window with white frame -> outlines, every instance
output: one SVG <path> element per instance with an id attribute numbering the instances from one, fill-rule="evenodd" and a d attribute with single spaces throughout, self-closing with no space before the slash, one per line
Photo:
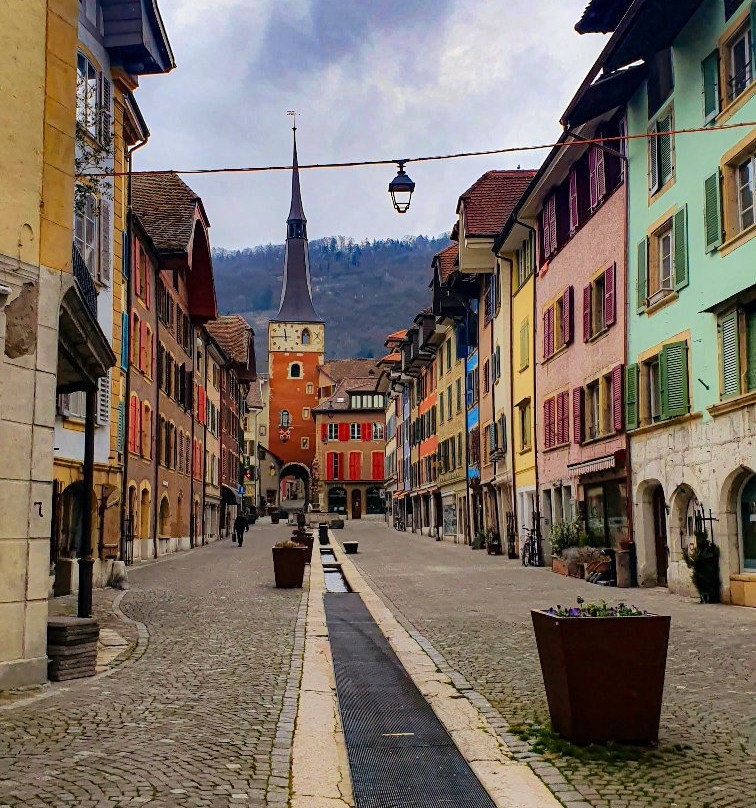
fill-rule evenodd
<path id="1" fill-rule="evenodd" d="M 82 205 L 76 207 L 74 215 L 74 242 L 75 246 L 93 277 L 96 275 L 98 255 L 98 201 L 92 194 L 87 194 Z"/>
<path id="2" fill-rule="evenodd" d="M 350 423 L 350 439 L 354 441 L 355 440 L 360 440 L 361 434 L 361 423 Z"/>
<path id="3" fill-rule="evenodd" d="M 92 137 L 96 137 L 98 133 L 98 94 L 99 78 L 98 71 L 92 63 L 83 53 L 79 52 L 77 56 L 77 121 Z"/>
<path id="4" fill-rule="evenodd" d="M 750 19 L 736 33 L 729 43 L 726 56 L 727 76 L 727 92 L 729 101 L 734 100 L 744 92 L 754 80 L 754 66 L 752 60 L 752 39 L 753 33 L 751 29 Z"/>
<path id="5" fill-rule="evenodd" d="M 754 203 L 756 168 L 756 154 L 751 154 L 738 165 L 737 172 L 738 225 L 741 232 L 754 224 L 755 218 Z"/>
<path id="6" fill-rule="evenodd" d="M 384 425 L 380 423 L 376 422 L 372 424 L 372 440 L 382 440 L 384 437 Z"/>
<path id="7" fill-rule="evenodd" d="M 291 424 L 290 419 L 290 413 L 286 410 L 281 410 L 280 415 L 279 426 L 284 429 L 289 428 Z"/>
<path id="8" fill-rule="evenodd" d="M 327 436 L 328 440 L 338 440 L 338 424 L 336 423 L 329 422 L 327 426 Z"/>

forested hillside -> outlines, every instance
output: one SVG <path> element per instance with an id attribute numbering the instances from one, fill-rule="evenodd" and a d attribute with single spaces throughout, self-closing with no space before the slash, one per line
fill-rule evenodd
<path id="1" fill-rule="evenodd" d="M 418 311 L 430 304 L 431 262 L 433 255 L 449 243 L 446 237 L 430 238 L 422 236 L 397 240 L 393 239 L 357 242 L 350 238 L 334 237 L 310 242 L 310 270 L 315 308 L 326 322 L 327 358 L 374 357 L 385 354 L 383 343 L 388 333 L 408 326 Z M 283 244 L 259 246 L 236 251 L 217 249 L 213 254 L 218 310 L 223 313 L 240 313 L 253 325 L 256 335 L 258 370 L 263 371 L 266 366 L 267 321 L 278 311 L 281 290 L 284 249 Z"/>

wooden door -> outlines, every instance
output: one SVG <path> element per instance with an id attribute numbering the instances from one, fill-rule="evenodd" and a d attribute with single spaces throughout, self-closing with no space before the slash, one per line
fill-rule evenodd
<path id="1" fill-rule="evenodd" d="M 667 575 L 669 556 L 667 536 L 666 507 L 663 488 L 659 485 L 655 490 L 653 496 L 653 506 L 656 562 L 657 572 L 657 582 L 659 586 L 667 586 L 668 582 Z"/>
<path id="2" fill-rule="evenodd" d="M 361 512 L 362 508 L 361 503 L 361 491 L 357 489 L 352 491 L 351 518 L 354 519 L 361 519 Z"/>

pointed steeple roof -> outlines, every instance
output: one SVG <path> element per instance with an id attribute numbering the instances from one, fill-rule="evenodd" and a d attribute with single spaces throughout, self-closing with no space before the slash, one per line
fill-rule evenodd
<path id="1" fill-rule="evenodd" d="M 302 203 L 297 151 L 295 125 L 294 130 L 293 152 L 292 193 L 290 210 L 287 222 L 287 233 L 281 302 L 278 313 L 272 321 L 297 322 L 323 322 L 315 310 L 312 300 L 309 267 L 309 255 L 305 217 Z"/>

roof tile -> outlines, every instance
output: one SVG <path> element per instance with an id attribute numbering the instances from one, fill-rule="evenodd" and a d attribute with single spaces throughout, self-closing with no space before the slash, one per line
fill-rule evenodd
<path id="1" fill-rule="evenodd" d="M 459 197 L 457 212 L 464 206 L 464 235 L 468 237 L 495 237 L 506 222 L 520 198 L 536 174 L 535 170 L 497 170 L 486 172 L 463 194 Z"/>

